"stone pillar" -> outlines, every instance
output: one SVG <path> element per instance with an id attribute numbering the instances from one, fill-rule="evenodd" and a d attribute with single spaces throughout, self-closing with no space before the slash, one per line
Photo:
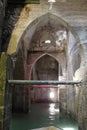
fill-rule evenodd
<path id="1" fill-rule="evenodd" d="M 12 88 L 12 111 L 17 113 L 21 112 L 25 113 L 28 112 L 28 101 L 26 100 L 28 100 L 27 96 L 28 92 L 28 89 L 26 85 L 13 85 Z M 13 79 L 20 80 L 24 80 L 25 78 L 25 69 L 27 68 L 24 68 L 24 61 L 23 57 L 18 55 L 17 58 L 12 58 L 15 63 L 16 64 L 12 64 L 14 65 L 13 75 Z M 17 61 L 14 61 L 15 60 Z"/>
<path id="2" fill-rule="evenodd" d="M 87 50 L 86 52 L 87 48 L 87 44 L 85 44 L 87 43 L 83 44 L 80 46 L 80 50 L 81 62 L 80 67 L 75 73 L 75 80 L 82 80 L 83 82 L 79 88 L 78 96 L 77 103 L 78 101 L 77 107 L 78 109 L 77 110 L 78 122 L 79 130 L 87 130 Z"/>
<path id="3" fill-rule="evenodd" d="M 2 49 L 2 32 L 3 24 L 5 13 L 5 8 L 7 1 L 8 0 L 0 0 L 0 52 L 4 51 Z"/>
<path id="4" fill-rule="evenodd" d="M 6 122 L 8 122 L 6 118 L 5 107 L 5 96 L 6 82 L 6 72 L 7 58 L 5 54 L 3 54 L 5 53 L 1 54 L 0 61 L 0 130 L 6 130 L 4 129 L 5 127 L 5 123 L 7 128 L 8 127 L 9 127 L 8 123 Z M 8 128 L 6 129 L 8 130 Z"/>
<path id="5" fill-rule="evenodd" d="M 4 121 L 4 125 L 3 129 L 5 130 L 9 130 L 10 128 L 10 124 L 12 109 L 12 87 L 7 83 L 9 82 L 6 82 L 5 93 L 5 100 L 4 107 L 5 105 L 4 112 L 4 119 L 5 117 Z M 10 56 L 7 56 L 7 60 L 6 73 L 6 80 L 13 79 L 13 64 L 12 60 Z"/>

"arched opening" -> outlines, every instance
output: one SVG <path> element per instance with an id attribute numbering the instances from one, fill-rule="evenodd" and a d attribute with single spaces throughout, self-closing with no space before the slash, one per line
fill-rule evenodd
<path id="1" fill-rule="evenodd" d="M 15 57 L 16 58 L 18 59 L 13 63 L 15 63 L 14 70 L 14 79 L 15 77 L 15 73 L 18 74 L 19 79 L 20 79 L 22 74 L 23 77 L 21 78 L 30 80 L 30 79 L 45 80 L 49 80 L 53 79 L 53 80 L 57 79 L 58 80 L 67 80 L 67 79 L 71 80 L 72 79 L 73 81 L 73 77 L 75 70 L 73 72 L 73 65 L 71 60 L 73 56 L 72 54 L 73 54 L 72 50 L 74 49 L 75 50 L 77 46 L 77 42 L 79 41 L 77 35 L 72 35 L 74 34 L 70 27 L 66 25 L 66 23 L 60 19 L 53 15 L 48 13 L 48 14 L 45 15 L 35 20 L 26 30 L 20 40 L 18 47 L 12 57 L 14 62 Z M 14 111 L 17 112 L 21 111 L 28 112 L 30 108 L 30 103 L 31 99 L 30 92 L 30 88 L 28 87 L 31 87 L 31 91 L 33 87 L 26 85 L 22 85 L 24 86 L 14 86 L 16 87 L 16 91 L 13 90 L 14 99 L 16 99 L 15 102 L 15 106 L 13 106 Z M 61 107 L 66 111 L 70 112 L 71 107 L 70 104 L 71 103 L 67 98 L 67 89 L 64 87 L 64 85 L 60 91 L 60 97 L 63 97 L 60 99 L 61 103 Z M 40 95 L 42 93 L 41 97 L 39 99 L 46 101 L 49 100 L 46 96 L 49 94 L 47 93 L 48 94 L 44 97 L 46 98 L 45 100 L 43 95 L 47 92 L 48 89 L 43 89 L 43 91 L 40 91 Z M 54 71 L 49 67 L 52 67 L 54 66 L 55 71 Z M 67 110 L 67 100 L 69 104 L 68 103 L 69 108 Z M 73 103 L 74 105 L 73 109 L 75 110 L 75 104 Z M 20 68 L 22 71 L 22 73 L 19 72 Z M 74 39 L 72 43 L 70 39 Z M 72 100 L 72 102 L 74 101 L 75 97 Z M 51 64 L 50 60 L 52 60 L 52 64 Z M 69 88 L 68 90 L 72 91 L 71 90 L 74 88 L 70 87 L 73 88 L 70 90 Z M 23 65 L 20 67 L 21 63 Z M 47 64 L 44 63 L 47 61 Z M 43 73 L 40 71 L 43 70 Z M 41 64 L 45 64 L 45 66 L 43 65 Z M 50 76 L 55 75 L 52 77 Z M 51 95 L 53 95 L 52 92 Z M 75 113 L 75 111 L 72 112 Z M 20 58 L 17 57 L 19 56 Z M 52 71 L 51 73 L 49 72 Z M 38 67 L 39 65 L 39 69 Z M 21 68 L 22 66 L 22 70 Z M 36 70 L 36 74 L 35 72 Z"/>
<path id="2" fill-rule="evenodd" d="M 57 61 L 52 57 L 46 54 L 46 55 L 43 56 L 39 59 L 37 61 L 34 65 L 32 69 L 31 78 L 31 80 L 44 80 L 42 81 L 47 80 L 58 80 L 59 74 L 59 65 Z M 33 85 L 31 88 L 31 92 L 33 92 L 32 95 L 31 100 L 35 102 L 58 102 L 59 98 L 58 100 L 58 88 L 55 89 L 53 85 L 35 85 L 35 89 Z"/>

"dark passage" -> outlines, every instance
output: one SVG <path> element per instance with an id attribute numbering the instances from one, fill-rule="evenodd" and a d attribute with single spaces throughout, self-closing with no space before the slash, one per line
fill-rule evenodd
<path id="1" fill-rule="evenodd" d="M 63 128 L 63 130 L 78 130 L 77 123 L 75 120 L 69 118 L 71 117 L 68 116 L 63 113 L 63 114 L 59 112 L 58 105 L 57 103 L 35 103 L 37 104 L 32 104 L 31 107 L 31 112 L 28 114 L 13 114 L 12 117 L 11 123 L 10 130 L 30 130 L 36 128 L 44 127 L 53 126 Z"/>

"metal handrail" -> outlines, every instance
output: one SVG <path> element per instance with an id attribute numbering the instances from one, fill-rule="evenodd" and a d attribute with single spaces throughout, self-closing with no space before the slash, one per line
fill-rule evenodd
<path id="1" fill-rule="evenodd" d="M 51 80 L 8 80 L 8 83 L 11 84 L 18 84 L 22 85 L 20 84 L 25 85 L 26 84 L 27 85 L 73 85 L 82 83 L 82 81 L 65 81 Z M 57 87 L 58 86 L 56 86 L 56 87 Z"/>

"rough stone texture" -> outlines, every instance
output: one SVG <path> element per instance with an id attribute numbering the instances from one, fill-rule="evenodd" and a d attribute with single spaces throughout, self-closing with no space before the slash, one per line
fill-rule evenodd
<path id="1" fill-rule="evenodd" d="M 10 43 L 12 40 L 12 43 L 14 43 L 14 39 L 16 40 L 15 42 L 19 42 L 18 41 L 19 38 L 15 35 L 20 35 L 21 38 L 22 33 L 31 22 L 40 16 L 42 16 L 44 14 L 48 13 L 49 11 L 48 8 L 49 8 L 49 4 L 45 1 L 43 2 L 42 0 L 40 5 L 39 3 L 37 6 L 33 5 L 29 5 L 27 11 L 26 10 L 26 6 L 23 8 L 24 7 L 19 7 L 22 8 L 24 9 L 20 11 L 22 12 L 20 13 L 18 21 L 15 25 L 15 26 L 14 30 L 12 34 L 13 38 L 13 40 L 10 39 Z M 61 12 L 65 13 L 67 11 L 68 13 L 68 7 L 71 7 L 72 5 L 72 9 L 75 8 L 72 2 L 71 4 L 70 2 L 70 5 L 68 5 L 69 3 L 58 3 L 58 5 L 56 3 L 56 5 L 54 4 L 52 11 L 49 12 L 57 16 L 62 18 L 64 19 L 64 14 L 63 17 L 61 13 L 61 17 L 58 12 L 59 12 L 61 11 Z M 60 8 L 65 10 L 64 6 L 65 8 L 66 6 L 66 11 L 62 11 L 61 10 L 59 11 L 59 9 Z M 9 21 L 12 25 L 13 24 L 11 19 L 10 17 Z M 68 18 L 65 19 L 66 21 L 66 22 L 70 24 L 71 25 L 68 20 Z M 57 7 L 57 10 L 55 6 L 58 6 L 59 7 L 58 9 Z M 15 43 L 14 46 L 15 47 L 17 47 Z M 76 23 L 72 24 L 75 25 L 75 24 Z M 82 7 L 82 2 L 81 5 Z M 79 10 L 80 12 L 80 7 Z M 37 20 L 38 22 L 38 19 Z M 78 25 L 79 27 L 79 24 Z"/>
<path id="2" fill-rule="evenodd" d="M 84 129 L 86 130 L 86 121 L 87 121 L 85 116 L 83 115 L 87 115 L 86 109 L 87 109 L 86 95 L 84 94 L 84 90 L 85 91 L 87 90 L 86 85 L 87 73 L 86 69 L 87 67 L 87 63 L 86 59 L 87 61 L 86 55 L 87 57 L 86 51 L 87 45 L 85 44 L 80 45 L 82 46 L 78 46 L 77 51 L 79 53 L 80 57 L 80 66 L 78 66 L 78 67 L 74 74 L 75 74 L 74 76 L 74 80 L 84 80 L 82 81 L 86 84 L 80 84 L 74 88 L 77 90 L 75 90 L 74 101 L 73 98 L 71 95 L 71 94 L 73 91 L 69 89 L 67 90 L 71 92 L 68 92 L 68 94 L 69 98 L 71 97 L 72 101 L 73 107 L 72 107 L 70 99 L 69 99 L 68 100 L 68 105 L 67 103 L 68 111 L 68 112 L 72 113 L 72 111 L 74 116 L 75 114 L 78 118 L 79 129 L 84 130 Z M 72 60 L 71 59 L 71 64 L 72 64 Z M 72 67 L 71 65 L 71 69 L 70 69 L 71 71 Z M 75 59 L 74 57 L 73 61 Z M 70 93 L 70 97 L 69 95 Z M 75 104 L 74 102 L 75 100 Z M 70 65 L 69 66 L 70 68 Z M 73 111 L 74 110 L 76 111 Z"/>
<path id="3" fill-rule="evenodd" d="M 25 112 L 23 113 L 28 112 L 29 108 L 28 100 L 26 99 L 28 99 L 29 91 L 28 87 L 27 86 L 19 85 L 13 85 L 12 90 L 12 111 L 15 112 L 19 112 L 17 113 L 22 112 L 20 113 Z M 24 64 L 24 60 L 21 53 L 19 53 L 21 54 L 17 56 L 15 60 L 13 57 L 14 62 L 14 66 L 12 67 L 14 67 L 13 72 L 13 79 L 17 80 L 16 79 L 22 80 L 25 79 L 25 71 Z"/>
<path id="4" fill-rule="evenodd" d="M 83 85 L 82 83 L 80 89 L 79 87 L 79 92 L 78 97 L 79 95 L 78 102 L 79 102 L 78 107 L 78 117 L 79 129 L 85 130 L 84 129 L 86 130 L 87 128 L 86 124 L 87 122 L 86 118 L 87 116 L 87 110 L 86 112 L 87 106 L 87 102 L 86 101 L 87 97 L 85 92 L 87 91 L 87 82 L 86 84 L 87 80 L 86 81 L 87 77 L 87 70 L 86 72 L 87 68 L 86 70 L 87 66 L 87 57 L 86 59 L 87 56 L 86 51 L 87 45 L 85 44 L 83 44 L 82 48 L 80 48 L 81 61 L 80 68 L 76 71 L 75 76 L 77 80 L 83 80 L 84 81 Z"/>
<path id="5" fill-rule="evenodd" d="M 4 122 L 3 129 L 4 130 L 9 130 L 10 128 L 10 124 L 12 109 L 12 92 L 11 87 L 7 82 L 8 79 L 12 79 L 13 75 L 12 71 L 13 73 L 13 66 L 12 68 L 13 64 L 10 56 L 7 56 L 7 60 L 6 71 L 6 81 L 5 94 L 4 108 L 4 120 L 3 124 Z"/>
<path id="6" fill-rule="evenodd" d="M 4 103 L 5 99 L 5 93 L 6 79 L 6 68 L 7 58 L 5 54 L 2 54 L 0 58 L 0 130 L 3 130 L 4 126 L 4 122 L 5 118 L 4 117 L 4 111 L 5 105 L 4 107 L 5 101 Z"/>
<path id="7" fill-rule="evenodd" d="M 5 16 L 3 15 L 3 4 L 2 1 L 0 0 L 0 17 L 2 18 L 0 19 L 0 39 L 1 39 L 1 31 L 2 31 L 2 21 L 3 21 L 3 17 Z M 0 52 L 1 52 L 1 42 L 0 42 Z M 1 40 L 0 40 L 1 41 Z"/>
<path id="8" fill-rule="evenodd" d="M 0 40 L 2 35 L 2 32 L 3 24 L 5 13 L 6 0 L 2 0 L 4 1 L 0 0 Z M 2 41 L 1 39 L 0 41 L 0 52 L 2 52 L 1 46 L 2 42 Z"/>
<path id="9" fill-rule="evenodd" d="M 9 4 L 6 8 L 6 11 L 3 25 L 2 38 L 2 44 L 1 48 L 2 46 L 2 51 L 6 51 L 8 46 L 9 41 L 11 36 L 11 34 L 15 26 L 15 25 L 17 22 L 19 18 L 20 13 L 22 9 L 22 7 L 18 7 L 17 5 L 17 7 L 13 5 L 9 6 Z M 15 43 L 15 38 L 14 41 Z"/>

